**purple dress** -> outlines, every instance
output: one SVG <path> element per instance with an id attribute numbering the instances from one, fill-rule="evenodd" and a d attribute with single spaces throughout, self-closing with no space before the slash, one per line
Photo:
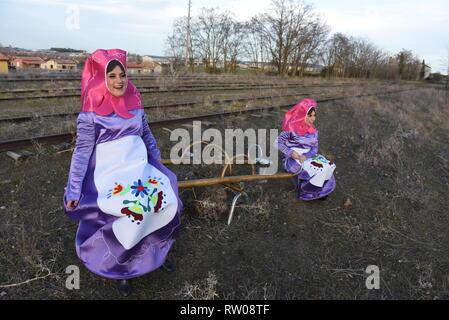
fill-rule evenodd
<path id="1" fill-rule="evenodd" d="M 64 201 L 64 206 L 68 200 L 79 200 L 78 206 L 72 210 L 64 209 L 69 218 L 80 221 L 76 237 L 76 250 L 80 259 L 90 271 L 105 278 L 116 279 L 127 279 L 140 276 L 159 268 L 164 262 L 173 243 L 179 227 L 182 204 L 178 196 L 177 177 L 158 161 L 161 155 L 154 137 L 149 128 L 143 109 L 129 111 L 135 116 L 127 120 L 115 114 L 107 116 L 100 116 L 92 112 L 81 112 L 78 117 L 77 140 L 72 159 Z"/>
<path id="2" fill-rule="evenodd" d="M 303 200 L 312 200 L 324 197 L 334 191 L 336 184 L 333 173 L 336 167 L 334 163 L 328 160 L 323 156 L 318 154 L 318 130 L 313 134 L 308 133 L 303 136 L 295 132 L 282 131 L 276 140 L 275 145 L 282 153 L 282 164 L 285 171 L 298 175 L 298 179 L 294 179 L 294 183 L 298 188 L 298 197 Z M 304 156 L 308 159 L 301 164 L 298 160 L 291 157 L 294 151 Z"/>

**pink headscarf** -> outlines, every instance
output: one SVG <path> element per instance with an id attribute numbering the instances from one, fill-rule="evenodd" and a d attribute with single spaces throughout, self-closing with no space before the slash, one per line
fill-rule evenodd
<path id="1" fill-rule="evenodd" d="M 305 119 L 307 115 L 311 108 L 317 108 L 317 104 L 316 100 L 312 99 L 304 99 L 296 105 L 285 114 L 283 123 L 282 128 L 283 131 L 293 131 L 301 135 L 305 135 L 307 132 L 312 134 L 316 132 L 316 128 L 312 125 L 311 127 L 305 123 Z"/>
<path id="2" fill-rule="evenodd" d="M 106 116 L 114 112 L 123 118 L 130 118 L 134 115 L 128 111 L 143 108 L 139 91 L 128 79 L 126 90 L 123 96 L 117 97 L 112 94 L 107 87 L 106 70 L 108 65 L 112 60 L 116 60 L 120 62 L 126 72 L 126 51 L 118 49 L 106 50 L 98 49 L 87 58 L 83 72 L 81 82 L 81 112 L 94 112 L 99 115 Z"/>

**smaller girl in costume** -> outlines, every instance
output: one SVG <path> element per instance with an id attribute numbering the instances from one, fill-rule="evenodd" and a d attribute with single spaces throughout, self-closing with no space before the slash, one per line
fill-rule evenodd
<path id="1" fill-rule="evenodd" d="M 318 154 L 318 131 L 313 124 L 314 124 L 316 116 L 317 102 L 313 99 L 304 99 L 287 112 L 284 118 L 282 129 L 283 130 L 274 143 L 277 148 L 283 153 L 282 160 L 283 167 L 287 172 L 299 175 L 294 181 L 298 188 L 298 197 L 303 200 L 325 199 L 330 193 L 334 191 L 336 184 L 333 174 L 336 166 L 333 162 L 329 161 L 323 156 Z"/>

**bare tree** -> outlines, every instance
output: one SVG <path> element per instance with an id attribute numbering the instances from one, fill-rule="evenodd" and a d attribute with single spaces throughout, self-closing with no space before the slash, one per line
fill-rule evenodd
<path id="1" fill-rule="evenodd" d="M 234 15 L 230 12 L 225 12 L 217 15 L 217 19 L 220 26 L 221 34 L 219 45 L 219 53 L 222 59 L 223 63 L 223 68 L 224 72 L 236 70 L 237 61 L 238 57 L 241 53 L 243 45 L 242 44 L 242 34 L 243 28 L 241 23 L 235 20 Z"/>
<path id="2" fill-rule="evenodd" d="M 263 37 L 266 41 L 266 46 L 271 55 L 272 61 L 277 70 L 278 74 L 287 74 L 294 50 L 297 49 L 300 36 L 313 17 L 313 12 L 311 6 L 301 1 L 287 0 L 272 0 L 270 9 L 258 19 L 258 27 Z"/>
<path id="3" fill-rule="evenodd" d="M 263 68 L 265 62 L 270 63 L 278 74 L 303 76 L 311 64 L 324 63 L 324 73 L 328 78 L 337 77 L 374 78 L 414 80 L 419 76 L 421 63 L 411 51 L 404 49 L 393 57 L 365 39 L 357 39 L 341 33 L 336 33 L 329 37 L 329 28 L 314 10 L 312 6 L 300 0 L 271 0 L 271 6 L 265 13 L 257 15 L 246 22 L 240 22 L 236 20 L 233 13 L 228 11 L 223 12 L 216 8 L 201 8 L 198 14 L 190 19 L 190 37 L 187 37 L 187 16 L 174 20 L 172 33 L 167 39 L 167 53 L 181 62 L 184 56 L 189 57 L 192 71 L 195 59 L 201 59 L 206 72 L 215 73 L 222 68 L 224 72 L 236 72 L 239 59 L 248 58 L 256 69 Z M 190 44 L 185 39 L 190 39 Z"/>
<path id="4" fill-rule="evenodd" d="M 237 65 L 239 57 L 241 57 L 243 53 L 243 42 L 242 40 L 244 36 L 244 24 L 236 21 L 233 21 L 231 25 L 232 25 L 231 30 L 230 37 L 227 38 L 227 49 L 229 53 L 230 61 L 230 71 L 235 72 L 237 71 Z M 226 68 L 226 63 L 225 66 Z"/>
<path id="5" fill-rule="evenodd" d="M 382 64 L 387 62 L 386 56 L 381 50 L 377 49 L 375 45 L 363 39 L 351 39 L 351 50 L 348 63 L 346 75 L 348 77 L 364 78 L 377 77 L 379 74 L 379 68 Z"/>
<path id="6" fill-rule="evenodd" d="M 406 80 L 416 80 L 419 74 L 420 68 L 420 61 L 411 51 L 403 49 L 400 53 L 392 57 L 368 41 L 363 39 L 357 39 L 340 33 L 336 33 L 328 41 L 322 59 L 325 66 L 326 77 L 380 78 L 388 79 L 393 78 L 398 78 Z"/>
<path id="7" fill-rule="evenodd" d="M 142 63 L 142 57 L 140 55 L 133 53 L 128 53 L 127 57 L 128 61 L 128 62 L 141 63 Z"/>
<path id="8" fill-rule="evenodd" d="M 192 19 L 192 32 L 191 30 L 192 43 L 203 62 L 207 72 L 213 73 L 217 71 L 217 66 L 220 56 L 220 45 L 222 42 L 222 21 L 217 8 L 202 8 L 198 16 Z"/>
<path id="9" fill-rule="evenodd" d="M 404 80 L 417 80 L 419 73 L 421 64 L 419 59 L 414 55 L 412 51 L 404 49 L 402 49 L 396 56 L 398 68 L 399 77 Z"/>
<path id="10" fill-rule="evenodd" d="M 172 28 L 172 33 L 167 37 L 166 42 L 166 51 L 165 49 L 166 54 L 177 59 L 181 60 L 184 54 L 186 46 L 185 39 L 186 17 L 182 17 L 174 20 Z"/>
<path id="11" fill-rule="evenodd" d="M 326 74 L 328 78 L 332 77 L 341 77 L 345 76 L 346 71 L 348 64 L 350 60 L 350 55 L 352 48 L 351 39 L 345 35 L 340 33 L 336 33 L 330 38 L 327 43 L 326 49 L 323 55 L 323 59 L 326 67 Z"/>
<path id="12" fill-rule="evenodd" d="M 167 37 L 166 42 L 166 47 L 165 54 L 171 57 L 171 62 L 170 66 L 172 72 L 178 72 L 181 68 L 183 64 L 186 65 L 187 61 L 183 60 L 186 50 L 186 31 L 187 17 L 179 17 L 173 22 L 172 33 Z M 191 64 L 191 69 L 193 72 L 193 64 Z M 189 56 L 192 57 L 192 55 Z"/>
<path id="13" fill-rule="evenodd" d="M 302 77 L 307 66 L 312 63 L 317 63 L 322 53 L 329 31 L 328 26 L 321 21 L 317 16 L 315 19 L 304 25 L 298 34 L 297 41 L 294 48 L 291 61 L 292 69 L 293 67 L 292 73 Z"/>
<path id="14" fill-rule="evenodd" d="M 248 21 L 243 24 L 242 28 L 242 32 L 244 36 L 243 41 L 242 54 L 251 62 L 253 67 L 257 70 L 264 70 L 264 63 L 270 59 L 270 53 L 266 44 L 266 41 L 263 34 L 262 29 L 260 26 L 262 17 L 259 15 L 253 17 Z"/>

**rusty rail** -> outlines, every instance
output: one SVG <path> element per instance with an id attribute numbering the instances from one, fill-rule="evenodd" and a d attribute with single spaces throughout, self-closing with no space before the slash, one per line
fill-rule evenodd
<path id="1" fill-rule="evenodd" d="M 257 108 L 227 112 L 212 114 L 208 114 L 190 117 L 149 122 L 150 127 L 154 128 L 173 125 L 175 124 L 184 123 L 196 120 L 211 119 L 209 118 L 223 117 L 241 114 L 250 113 L 269 111 L 276 109 L 291 107 L 295 104 L 277 105 L 276 106 Z M 33 145 L 33 143 L 57 143 L 74 140 L 73 139 L 77 133 L 68 133 L 22 139 L 11 140 L 0 142 L 0 152 L 3 152 L 17 149 Z M 332 101 L 343 100 L 349 98 L 357 98 L 371 96 L 375 96 L 391 94 L 414 90 L 416 89 L 408 89 L 404 90 L 401 90 L 386 92 L 379 94 L 366 94 L 354 96 L 345 96 L 333 98 L 319 99 L 316 101 L 320 103 Z"/>

